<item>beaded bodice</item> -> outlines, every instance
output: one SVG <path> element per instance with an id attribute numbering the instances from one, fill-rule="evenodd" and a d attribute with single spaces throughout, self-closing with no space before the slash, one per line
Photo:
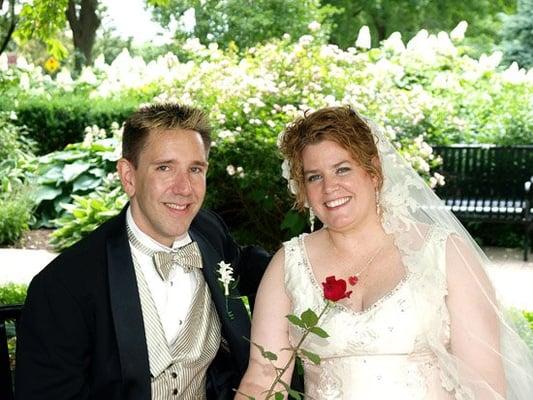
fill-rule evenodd
<path id="1" fill-rule="evenodd" d="M 306 396 L 315 399 L 333 399 L 386 398 L 394 396 L 395 399 L 420 399 L 427 398 L 428 382 L 435 374 L 436 359 L 425 344 L 421 323 L 414 304 L 414 299 L 410 288 L 412 276 L 408 273 L 395 288 L 363 312 L 356 312 L 347 308 L 340 304 L 335 304 L 320 320 L 319 324 L 330 336 L 326 338 L 310 335 L 304 343 L 303 348 L 319 355 L 322 361 L 319 366 L 304 361 L 305 372 Z M 285 282 L 287 291 L 292 303 L 292 312 L 298 315 L 309 308 L 319 312 L 324 306 L 322 290 L 315 278 L 306 251 L 304 241 L 305 234 L 285 243 Z M 290 325 L 290 340 L 294 345 L 301 337 L 301 331 L 297 327 Z"/>

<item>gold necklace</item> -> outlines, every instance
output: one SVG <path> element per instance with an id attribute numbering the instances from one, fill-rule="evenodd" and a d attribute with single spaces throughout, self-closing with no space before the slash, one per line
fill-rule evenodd
<path id="1" fill-rule="evenodd" d="M 385 246 L 386 243 L 383 243 L 377 250 L 366 262 L 365 267 L 360 270 L 352 275 L 348 277 L 348 283 L 353 286 L 358 283 L 360 275 L 367 270 L 375 259 Z"/>
<path id="2" fill-rule="evenodd" d="M 349 284 L 353 286 L 358 283 L 360 275 L 367 270 L 375 259 L 381 252 L 387 243 L 388 242 L 385 242 L 375 251 L 373 255 L 370 256 L 364 265 L 364 267 L 360 270 L 352 275 L 349 276 L 347 280 Z M 336 247 L 333 242 L 329 233 L 328 231 L 328 237 L 334 249 L 336 250 Z"/>

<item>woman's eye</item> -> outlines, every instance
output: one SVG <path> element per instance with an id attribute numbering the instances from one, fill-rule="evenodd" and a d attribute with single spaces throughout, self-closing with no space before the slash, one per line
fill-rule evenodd
<path id="1" fill-rule="evenodd" d="M 318 180 L 319 178 L 320 180 L 320 175 L 310 175 L 307 177 L 307 181 L 309 182 L 313 182 Z"/>
<path id="2" fill-rule="evenodd" d="M 337 170 L 337 174 L 343 175 L 344 174 L 348 173 L 351 169 L 348 167 L 339 167 Z"/>

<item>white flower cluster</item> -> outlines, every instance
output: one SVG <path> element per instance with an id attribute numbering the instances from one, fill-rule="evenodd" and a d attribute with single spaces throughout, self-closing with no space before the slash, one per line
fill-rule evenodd
<path id="1" fill-rule="evenodd" d="M 235 280 L 233 276 L 233 269 L 230 264 L 223 261 L 220 261 L 218 264 L 219 267 L 217 271 L 219 275 L 218 281 L 220 281 L 224 288 L 224 295 L 227 296 L 229 295 L 229 289 L 231 282 L 234 282 Z"/>
<path id="2" fill-rule="evenodd" d="M 240 178 L 244 178 L 245 176 L 244 170 L 242 166 L 239 166 L 235 167 L 234 165 L 230 164 L 226 167 L 226 171 L 229 176 L 233 176 L 235 175 Z"/>

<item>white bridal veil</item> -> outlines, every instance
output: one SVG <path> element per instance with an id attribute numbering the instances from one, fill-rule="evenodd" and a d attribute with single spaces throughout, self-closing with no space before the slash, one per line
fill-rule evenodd
<path id="1" fill-rule="evenodd" d="M 380 194 L 380 203 L 382 211 L 382 224 L 386 232 L 393 236 L 407 271 L 415 276 L 412 287 L 418 314 L 422 320 L 425 336 L 424 343 L 438 360 L 439 376 L 435 378 L 450 394 L 450 398 L 463 399 L 496 399 L 519 400 L 533 399 L 533 353 L 516 332 L 505 308 L 501 306 L 496 293 L 487 273 L 488 259 L 462 225 L 408 163 L 399 154 L 390 142 L 374 124 L 367 120 L 376 139 L 384 177 L 383 187 Z M 450 281 L 466 294 L 460 298 L 466 300 L 458 313 L 457 307 L 447 307 L 444 300 L 451 289 Z M 446 249 L 440 252 L 433 249 L 439 247 Z M 427 262 L 429 252 L 432 262 Z"/>

